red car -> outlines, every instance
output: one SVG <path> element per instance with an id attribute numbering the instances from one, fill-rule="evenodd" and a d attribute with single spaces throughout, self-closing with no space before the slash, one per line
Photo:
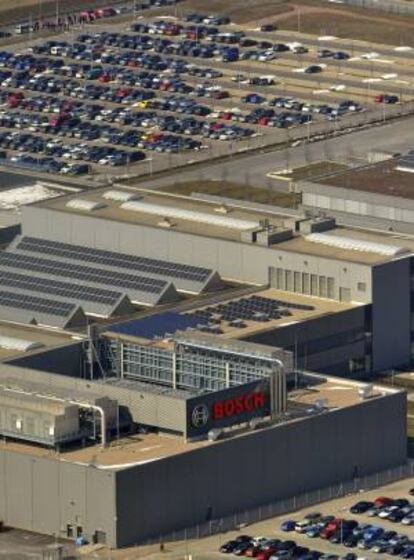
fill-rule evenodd
<path id="1" fill-rule="evenodd" d="M 329 539 L 336 531 L 340 526 L 342 521 L 340 518 L 336 518 L 329 522 L 328 524 L 321 532 L 319 536 L 324 539 Z"/>
<path id="2" fill-rule="evenodd" d="M 392 505 L 393 502 L 392 498 L 380 496 L 382 497 L 377 497 L 374 501 L 374 505 L 377 507 L 382 507 Z"/>
<path id="3" fill-rule="evenodd" d="M 262 550 L 257 554 L 256 559 L 259 560 L 269 560 L 270 556 L 272 556 L 278 550 L 277 547 L 272 547 L 265 550 Z"/>
<path id="4" fill-rule="evenodd" d="M 246 549 L 246 550 L 244 553 L 245 557 L 256 558 L 261 551 L 262 551 L 260 546 L 256 545 L 253 545 Z"/>

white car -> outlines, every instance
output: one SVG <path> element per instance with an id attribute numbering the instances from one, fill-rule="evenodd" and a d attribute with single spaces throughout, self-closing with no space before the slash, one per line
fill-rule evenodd
<path id="1" fill-rule="evenodd" d="M 296 522 L 295 527 L 295 531 L 299 533 L 301 533 L 306 532 L 307 528 L 311 525 L 311 521 L 309 520 L 304 520 Z"/>

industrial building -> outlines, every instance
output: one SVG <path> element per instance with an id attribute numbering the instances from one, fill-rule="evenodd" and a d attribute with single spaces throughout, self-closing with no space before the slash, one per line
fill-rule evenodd
<path id="1" fill-rule="evenodd" d="M 29 530 L 72 538 L 82 536 L 92 542 L 103 542 L 115 548 L 130 545 L 180 529 L 297 495 L 304 490 L 310 491 L 344 481 L 404 464 L 406 459 L 406 396 L 402 391 L 310 374 L 302 375 L 302 385 L 287 394 L 285 411 L 272 416 L 270 408 L 270 387 L 267 379 L 214 392 L 191 392 L 128 380 L 84 379 L 8 364 L 0 371 L 0 384 L 27 391 L 29 387 L 39 395 L 60 395 L 72 400 L 74 394 L 85 403 L 89 403 L 92 395 L 106 394 L 109 403 L 119 403 L 118 413 L 128 408 L 135 423 L 145 418 L 145 428 L 126 438 L 115 435 L 103 446 L 62 446 L 59 453 L 16 437 L 0 444 L 0 517 L 5 524 Z M 179 434 L 176 428 L 186 426 L 184 434 Z M 148 423 L 158 426 L 157 430 L 150 429 Z"/>
<path id="2" fill-rule="evenodd" d="M 331 358 L 324 360 L 312 359 L 318 371 L 337 371 L 342 375 L 352 374 L 356 370 L 369 373 L 409 363 L 411 359 L 411 264 L 414 244 L 411 239 L 348 227 L 336 227 L 334 220 L 287 216 L 270 210 L 266 212 L 248 208 L 241 202 L 223 205 L 194 198 L 142 190 L 136 191 L 134 200 L 122 201 L 105 198 L 109 189 L 98 189 L 81 195 L 71 195 L 27 206 L 23 210 L 22 235 L 0 259 L 0 266 L 32 268 L 38 274 L 52 274 L 50 267 L 43 268 L 43 253 L 52 254 L 56 267 L 63 271 L 67 267 L 77 269 L 79 261 L 99 264 L 100 269 L 106 270 L 116 266 L 118 271 L 133 265 L 141 276 L 148 259 L 152 262 L 152 275 L 156 269 L 179 290 L 201 293 L 206 286 L 213 290 L 219 287 L 220 281 L 270 287 L 285 292 L 289 298 L 298 295 L 351 304 L 353 309 L 330 322 L 321 319 L 313 324 L 321 327 L 319 338 L 324 337 L 333 324 L 337 325 L 330 339 L 329 348 L 321 349 L 317 346 L 310 353 L 303 345 L 307 340 L 295 340 L 295 327 L 279 342 L 275 339 L 274 346 L 298 346 L 304 356 L 330 350 Z M 177 276 L 185 277 L 195 267 L 199 268 L 198 287 L 177 283 Z M 80 198 L 94 202 L 106 202 L 87 210 L 68 205 L 71 200 Z M 345 347 L 358 342 L 361 349 L 351 355 L 352 363 L 345 364 Z M 335 340 L 343 349 L 342 356 L 334 355 Z M 363 331 L 369 338 L 356 340 L 354 331 Z M 141 299 L 126 291 L 132 302 Z M 272 343 L 269 338 L 254 341 Z M 345 327 L 341 322 L 342 316 L 348 322 Z M 394 327 L 391 331 L 388 326 L 391 321 Z M 342 337 L 336 338 L 338 329 Z M 170 276 L 175 265 L 174 277 Z"/>
<path id="3" fill-rule="evenodd" d="M 174 531 L 335 484 L 406 463 L 406 396 L 403 391 L 346 379 L 372 377 L 373 372 L 411 361 L 411 264 L 414 245 L 411 239 L 336 226 L 334 219 L 312 219 L 247 208 L 241 203 L 223 205 L 142 190 L 131 192 L 114 186 L 24 206 L 21 232 L 0 256 L 0 520 L 9 526 L 120 547 L 142 542 Z"/>
<path id="4" fill-rule="evenodd" d="M 294 191 L 302 194 L 302 209 L 318 215 L 324 213 L 336 218 L 343 223 L 386 231 L 414 234 L 414 218 L 413 179 L 414 159 L 413 150 L 401 157 L 391 157 L 379 162 L 376 162 L 330 175 L 316 181 L 303 180 L 295 182 Z"/>

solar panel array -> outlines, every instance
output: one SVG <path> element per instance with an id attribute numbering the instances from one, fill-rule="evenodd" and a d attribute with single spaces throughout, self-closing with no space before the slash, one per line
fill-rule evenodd
<path id="1" fill-rule="evenodd" d="M 123 268 L 144 273 L 148 273 L 165 277 L 178 278 L 202 283 L 206 282 L 209 277 L 213 273 L 211 269 L 175 263 L 167 261 L 131 255 L 70 244 L 32 237 L 23 237 L 21 241 L 17 244 L 16 248 L 23 251 L 39 253 L 43 255 L 51 255 L 72 260 L 92 263 L 110 267 Z"/>
<path id="2" fill-rule="evenodd" d="M 115 305 L 122 295 L 120 292 L 105 289 L 74 284 L 59 281 L 47 278 L 38 277 L 30 275 L 30 276 L 4 270 L 0 270 L 0 285 L 9 286 L 18 289 L 30 291 L 41 292 L 73 300 L 84 300 L 110 306 Z"/>
<path id="3" fill-rule="evenodd" d="M 51 259 L 45 259 L 18 253 L 9 253 L 5 252 L 0 254 L 0 267 L 7 267 L 17 269 L 36 271 L 47 275 L 60 276 L 99 284 L 103 284 L 155 294 L 162 292 L 168 285 L 166 281 L 158 280 L 151 278 L 141 277 L 136 275 L 116 272 L 92 267 L 79 265 Z"/>
<path id="4" fill-rule="evenodd" d="M 77 307 L 74 303 L 69 303 L 42 298 L 35 296 L 0 290 L 0 306 L 10 307 L 50 315 L 65 317 L 69 316 Z"/>

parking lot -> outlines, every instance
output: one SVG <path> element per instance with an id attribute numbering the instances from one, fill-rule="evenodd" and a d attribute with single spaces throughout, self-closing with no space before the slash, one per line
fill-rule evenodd
<path id="1" fill-rule="evenodd" d="M 309 139 L 312 135 L 376 118 L 382 120 L 412 106 L 414 63 L 407 50 L 384 46 L 373 53 L 360 42 L 351 42 L 347 51 L 342 40 L 339 47 L 333 38 L 317 38 L 269 29 L 251 30 L 233 25 L 225 17 L 188 14 L 181 20 L 170 18 L 140 18 L 130 25 L 103 22 L 98 28 L 86 25 L 82 32 L 72 32 L 52 40 L 39 40 L 0 51 L 0 156 L 3 164 L 54 174 L 73 175 L 94 174 L 100 176 L 151 173 L 157 170 L 289 140 L 301 136 Z"/>
<path id="2" fill-rule="evenodd" d="M 362 514 L 354 514 L 349 511 L 351 506 L 360 501 L 373 501 L 377 498 L 406 499 L 413 502 L 413 497 L 409 495 L 409 491 L 414 485 L 414 480 L 410 478 L 373 490 L 350 495 L 295 512 L 291 515 L 280 516 L 261 522 L 241 527 L 238 532 L 220 533 L 204 539 L 172 542 L 164 543 L 164 552 L 160 553 L 159 546 L 150 546 L 113 552 L 114 560 L 131 560 L 144 557 L 161 558 L 179 558 L 191 554 L 192 558 L 206 560 L 233 559 L 244 554 L 220 553 L 219 548 L 227 542 L 235 539 L 242 534 L 254 537 L 263 537 L 268 539 L 284 541 L 295 541 L 296 546 L 329 555 L 329 560 L 342 559 L 347 554 L 355 554 L 358 559 L 398 558 L 403 557 L 412 558 L 412 555 L 400 556 L 401 552 L 397 554 L 399 541 L 407 543 L 406 548 L 411 550 L 409 541 L 414 541 L 414 525 L 407 525 L 376 516 L 372 517 L 366 513 Z M 349 544 L 351 532 L 346 528 L 346 520 L 374 526 L 370 533 L 367 527 L 365 533 L 375 535 L 369 543 L 370 548 L 362 548 L 362 545 L 348 546 L 341 544 L 341 525 L 337 523 L 336 527 L 329 538 L 320 538 L 315 531 L 312 536 L 307 536 L 305 532 L 284 531 L 280 528 L 286 520 L 302 521 L 311 512 L 344 520 L 342 527 L 342 541 Z M 396 541 L 393 552 L 376 552 L 372 549 L 378 541 L 385 541 L 384 536 L 391 541 L 388 546 L 393 547 L 392 542 Z M 308 556 L 309 551 L 299 551 L 301 555 L 280 555 L 280 558 L 315 558 L 319 555 Z M 259 550 L 255 550 L 250 557 L 259 558 Z M 266 555 L 268 559 L 278 557 L 276 552 Z M 329 539 L 335 535 L 339 542 L 333 543 Z M 105 558 L 103 550 L 98 557 Z M 389 531 L 394 531 L 398 534 L 393 536 Z M 318 525 L 312 521 L 308 526 Z M 402 539 L 397 535 L 405 535 Z"/>

